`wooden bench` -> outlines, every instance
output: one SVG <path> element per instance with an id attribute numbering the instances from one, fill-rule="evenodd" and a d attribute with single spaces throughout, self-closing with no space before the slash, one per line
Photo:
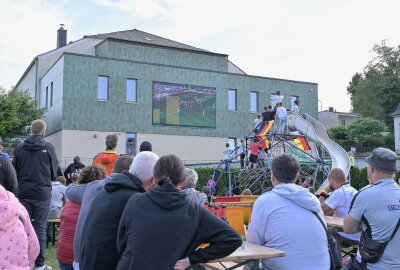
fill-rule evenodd
<path id="1" fill-rule="evenodd" d="M 49 223 L 51 227 L 52 225 L 52 243 L 54 247 L 55 245 L 55 241 L 56 239 L 55 240 L 56 236 L 55 238 L 56 232 L 56 225 L 58 225 L 59 227 L 61 220 L 59 219 L 48 219 L 48 223 Z M 47 249 L 49 243 L 48 239 L 47 238 L 46 243 Z"/>
<path id="2" fill-rule="evenodd" d="M 213 269 L 217 270 L 224 269 L 243 269 L 244 265 L 252 262 L 254 269 L 259 269 L 260 260 L 268 258 L 274 258 L 281 257 L 285 256 L 285 252 L 275 249 L 257 245 L 248 243 L 244 243 L 242 247 L 240 247 L 234 252 L 228 256 L 223 258 L 218 259 L 207 263 L 198 265 L 201 268 L 191 268 L 194 269 Z"/>
<path id="3" fill-rule="evenodd" d="M 206 263 L 201 265 L 207 269 L 212 270 L 222 270 L 229 269 L 236 266 L 238 264 L 234 262 L 221 262 L 219 263 L 216 262 L 212 263 Z M 244 270 L 244 266 L 241 266 L 237 267 L 232 269 Z"/>

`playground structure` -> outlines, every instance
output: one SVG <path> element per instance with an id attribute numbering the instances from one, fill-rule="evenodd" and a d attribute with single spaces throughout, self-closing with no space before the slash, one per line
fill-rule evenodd
<path id="1" fill-rule="evenodd" d="M 248 156 L 249 149 L 247 141 L 256 137 L 259 143 L 262 148 L 269 148 L 266 159 L 258 161 L 258 166 L 254 169 L 245 168 L 243 169 L 232 167 L 232 160 L 236 160 L 239 155 L 235 150 L 231 160 L 224 160 L 214 170 L 212 178 L 215 184 L 212 188 L 212 194 L 220 196 L 229 196 L 241 194 L 244 189 L 250 189 L 253 194 L 261 194 L 271 186 L 271 182 L 270 165 L 273 158 L 284 153 L 291 155 L 299 161 L 301 166 L 300 177 L 301 182 L 308 181 L 310 186 L 315 188 L 317 194 L 328 185 L 327 175 L 332 168 L 338 168 L 342 169 L 347 177 L 350 170 L 350 163 L 349 158 L 345 150 L 340 146 L 329 138 L 324 125 L 307 114 L 300 115 L 292 112 L 288 112 L 288 126 L 289 132 L 285 134 L 276 133 L 276 129 L 274 121 L 263 123 L 259 128 L 259 132 L 255 135 L 253 131 L 245 137 L 246 141 L 246 160 Z M 227 182 L 224 186 L 224 178 Z"/>

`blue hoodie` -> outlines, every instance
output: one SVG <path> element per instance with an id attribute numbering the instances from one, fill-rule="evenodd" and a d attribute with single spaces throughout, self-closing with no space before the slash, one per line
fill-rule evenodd
<path id="1" fill-rule="evenodd" d="M 252 212 L 251 221 L 247 234 L 248 242 L 282 250 L 286 253 L 286 257 L 263 260 L 263 265 L 265 269 L 294 270 L 328 270 L 330 267 L 330 261 L 326 234 L 324 229 L 321 224 L 311 211 L 318 213 L 324 221 L 323 213 L 318 199 L 306 189 L 300 186 L 293 184 L 278 184 L 273 190 L 262 195 L 256 201 Z"/>

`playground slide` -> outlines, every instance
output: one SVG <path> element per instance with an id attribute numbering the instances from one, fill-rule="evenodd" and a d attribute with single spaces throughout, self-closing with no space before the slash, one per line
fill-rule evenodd
<path id="1" fill-rule="evenodd" d="M 298 131 L 308 139 L 313 141 L 318 144 L 322 144 L 326 148 L 330 155 L 332 159 L 332 168 L 338 168 L 342 169 L 347 177 L 349 173 L 350 169 L 350 161 L 347 152 L 339 145 L 333 141 L 329 138 L 326 130 L 324 125 L 307 114 L 303 114 L 305 118 L 297 114 L 292 112 L 288 112 L 288 125 L 290 129 L 294 129 Z M 317 194 L 329 184 L 328 180 L 325 180 L 324 182 L 318 190 Z"/>

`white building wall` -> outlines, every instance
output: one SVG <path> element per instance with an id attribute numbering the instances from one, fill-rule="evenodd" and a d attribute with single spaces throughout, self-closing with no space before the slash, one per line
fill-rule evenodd
<path id="1" fill-rule="evenodd" d="M 223 158 L 223 154 L 228 138 L 190 136 L 163 135 L 154 134 L 137 134 L 137 139 L 136 150 L 138 153 L 140 144 L 144 141 L 149 141 L 152 143 L 153 151 L 160 156 L 167 154 L 176 154 L 187 163 L 195 163 L 218 162 Z M 64 168 L 71 162 L 74 156 L 80 156 L 84 164 L 91 164 L 93 157 L 105 149 L 105 137 L 112 132 L 62 130 L 46 137 L 46 139 L 53 144 L 56 149 L 57 154 L 61 167 Z M 118 140 L 117 153 L 121 154 L 125 154 L 126 150 L 126 133 L 118 133 Z"/>
<path id="2" fill-rule="evenodd" d="M 39 61 L 38 75 L 40 79 L 54 64 L 61 56 L 65 52 L 81 54 L 91 55 L 95 55 L 95 46 L 103 40 L 100 39 L 83 38 L 85 39 L 78 40 L 63 47 L 43 54 L 38 57 Z"/>
<path id="3" fill-rule="evenodd" d="M 95 55 L 95 46 L 103 40 L 100 39 L 84 38 L 69 44 L 61 48 L 42 54 L 37 57 L 38 65 L 34 64 L 25 76 L 16 87 L 23 90 L 29 89 L 30 95 L 38 101 L 40 97 L 40 92 L 36 98 L 36 76 L 40 80 L 46 73 L 58 60 L 64 52 L 91 55 Z M 39 69 L 36 71 L 37 67 Z"/>
<path id="4" fill-rule="evenodd" d="M 106 136 L 113 132 L 86 131 L 68 130 L 61 130 L 62 136 L 62 155 L 60 159 L 62 166 L 67 165 L 72 162 L 73 157 L 80 156 L 84 164 L 91 164 L 92 161 L 95 155 L 105 150 L 105 146 Z M 126 134 L 122 133 L 118 135 L 118 143 L 116 151 L 120 154 L 125 154 L 125 135 Z"/>
<path id="5" fill-rule="evenodd" d="M 36 80 L 36 69 L 37 67 L 35 63 L 33 65 L 24 78 L 16 87 L 18 87 L 18 89 L 24 90 L 28 90 L 32 98 L 35 98 Z"/>
<path id="6" fill-rule="evenodd" d="M 62 158 L 62 149 L 63 151 L 62 144 L 62 132 L 60 131 L 55 133 L 54 133 L 45 137 L 45 139 L 46 141 L 51 143 L 55 148 L 57 156 L 59 163 Z"/>
<path id="7" fill-rule="evenodd" d="M 223 157 L 223 152 L 225 149 L 225 145 L 228 141 L 228 138 L 212 137 L 188 136 L 165 135 L 155 134 L 137 134 L 137 149 L 143 141 L 150 141 L 152 144 L 153 151 L 159 155 L 174 154 L 178 155 L 186 163 L 193 163 L 198 162 L 202 163 L 220 161 Z"/>
<path id="8" fill-rule="evenodd" d="M 321 123 L 324 124 L 325 128 L 327 129 L 341 124 L 338 121 L 338 113 L 325 111 L 321 111 L 323 112 L 318 112 L 318 118 Z"/>
<path id="9" fill-rule="evenodd" d="M 345 125 L 345 127 L 348 127 L 352 123 L 357 120 L 360 119 L 360 116 L 347 115 L 343 115 L 339 114 L 338 117 L 338 125 L 342 125 L 342 121 L 344 121 Z"/>
<path id="10" fill-rule="evenodd" d="M 39 97 L 40 95 L 39 104 L 40 108 L 44 108 L 46 105 L 46 87 L 48 92 L 47 99 L 47 109 L 45 113 L 44 118 L 47 124 L 47 132 L 50 134 L 55 132 L 61 130 L 62 126 L 63 95 L 63 79 L 64 61 L 64 57 L 61 57 L 57 62 L 45 75 L 40 81 L 40 86 Z M 53 83 L 53 93 L 52 104 L 51 101 L 51 86 Z"/>

